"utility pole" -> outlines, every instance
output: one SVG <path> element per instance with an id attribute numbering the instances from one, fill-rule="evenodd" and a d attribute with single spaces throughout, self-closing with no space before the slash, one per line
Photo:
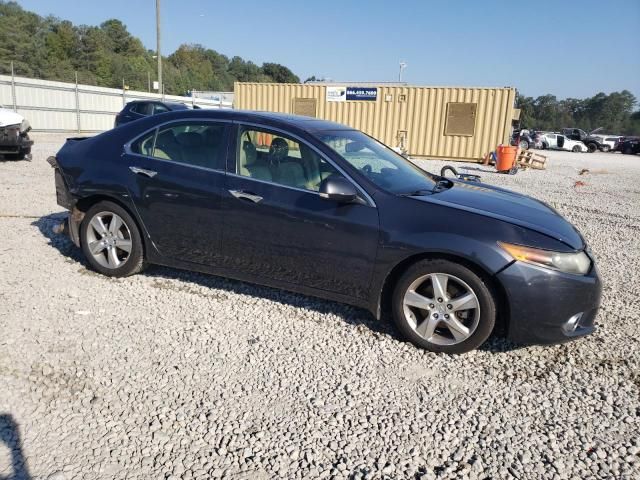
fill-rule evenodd
<path id="1" fill-rule="evenodd" d="M 14 63 L 15 62 L 11 61 L 11 92 L 12 96 L 13 108 L 14 112 L 17 112 L 16 91 L 15 88 L 15 80 Z"/>
<path id="2" fill-rule="evenodd" d="M 399 72 L 398 82 L 401 83 L 402 81 L 402 74 L 403 70 L 407 67 L 407 63 L 403 61 L 400 61 L 399 66 L 400 67 Z"/>
<path id="3" fill-rule="evenodd" d="M 160 0 L 156 0 L 156 18 L 157 40 L 157 51 L 158 73 L 158 89 L 160 94 L 164 97 L 164 93 L 162 73 L 161 45 L 161 39 L 160 16 Z"/>

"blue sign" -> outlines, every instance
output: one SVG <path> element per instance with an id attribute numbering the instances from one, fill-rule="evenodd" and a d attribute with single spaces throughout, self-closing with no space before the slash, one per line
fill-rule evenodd
<path id="1" fill-rule="evenodd" d="M 375 101 L 377 98 L 377 88 L 373 87 L 347 87 L 346 92 L 346 101 L 353 100 Z"/>

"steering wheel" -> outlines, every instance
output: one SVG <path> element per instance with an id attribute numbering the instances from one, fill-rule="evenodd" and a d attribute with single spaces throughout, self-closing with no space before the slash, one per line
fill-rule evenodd
<path id="1" fill-rule="evenodd" d="M 372 166 L 369 164 L 365 164 L 360 170 L 368 176 L 372 173 Z"/>

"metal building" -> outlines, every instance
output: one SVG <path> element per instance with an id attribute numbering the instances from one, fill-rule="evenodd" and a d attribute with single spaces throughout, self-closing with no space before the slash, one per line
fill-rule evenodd
<path id="1" fill-rule="evenodd" d="M 481 88 L 410 86 L 398 84 L 329 83 L 285 84 L 237 82 L 234 86 L 234 108 L 280 112 L 312 116 L 342 123 L 361 130 L 392 147 L 400 147 L 411 155 L 420 157 L 480 160 L 499 144 L 508 144 L 513 119 L 517 118 L 519 111 L 514 108 L 516 92 L 514 88 Z"/>

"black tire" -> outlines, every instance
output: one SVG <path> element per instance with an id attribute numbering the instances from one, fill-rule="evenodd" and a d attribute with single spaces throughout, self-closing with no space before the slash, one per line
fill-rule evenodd
<path id="1" fill-rule="evenodd" d="M 139 229 L 135 221 L 127 211 L 118 204 L 108 201 L 101 201 L 89 208 L 84 217 L 80 225 L 80 237 L 81 247 L 88 262 L 94 270 L 107 276 L 116 277 L 125 277 L 133 275 L 142 271 L 146 266 L 144 255 L 144 248 Z M 124 223 L 130 234 L 131 249 L 126 258 L 121 265 L 116 268 L 109 268 L 99 263 L 89 249 L 87 242 L 87 230 L 92 219 L 99 213 L 116 214 Z"/>
<path id="2" fill-rule="evenodd" d="M 631 147 L 627 146 L 628 147 L 624 147 L 622 151 L 623 154 L 629 155 L 633 154 L 633 149 Z"/>
<path id="3" fill-rule="evenodd" d="M 541 149 L 543 150 L 547 150 L 549 148 L 547 143 L 543 142 L 542 141 Z"/>
<path id="4" fill-rule="evenodd" d="M 440 259 L 420 261 L 409 267 L 399 279 L 395 287 L 392 300 L 392 307 L 394 322 L 404 337 L 417 346 L 430 351 L 452 354 L 464 353 L 475 349 L 484 343 L 491 334 L 495 326 L 496 312 L 496 301 L 487 284 L 474 272 L 465 266 L 451 261 Z M 428 341 L 414 330 L 404 312 L 404 300 L 406 292 L 415 281 L 428 274 L 444 274 L 461 280 L 470 288 L 477 298 L 479 305 L 479 319 L 475 328 L 466 340 L 450 345 L 443 345 Z M 448 299 L 444 299 L 445 304 Z"/>
<path id="5" fill-rule="evenodd" d="M 588 143 L 587 145 L 588 151 L 589 153 L 593 153 L 597 151 L 598 149 L 598 148 L 597 144 L 593 143 Z"/>
<path id="6" fill-rule="evenodd" d="M 572 148 L 572 152 L 578 153 L 582 152 L 582 150 L 580 146 L 576 145 Z"/>
<path id="7" fill-rule="evenodd" d="M 524 150 L 528 150 L 530 146 L 528 141 L 523 139 L 521 139 L 518 145 L 520 149 Z"/>

